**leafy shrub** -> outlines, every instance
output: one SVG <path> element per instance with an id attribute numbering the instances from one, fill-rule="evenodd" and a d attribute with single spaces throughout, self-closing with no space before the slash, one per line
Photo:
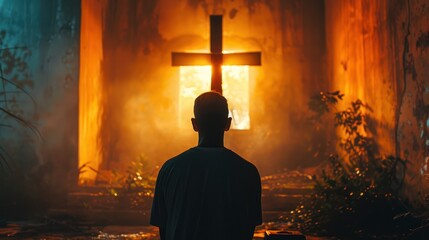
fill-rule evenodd
<path id="1" fill-rule="evenodd" d="M 114 171 L 108 177 L 99 171 L 90 167 L 85 164 L 80 171 L 86 171 L 88 169 L 96 172 L 106 185 L 105 186 L 104 191 L 100 192 L 98 196 L 85 204 L 87 208 L 120 209 L 130 209 L 139 210 L 148 209 L 152 202 L 157 174 L 159 166 L 151 167 L 144 157 L 140 156 L 137 160 L 131 161 L 125 172 L 125 173 Z"/>
<path id="2" fill-rule="evenodd" d="M 346 110 L 334 112 L 335 126 L 339 129 L 340 141 L 339 139 L 340 152 L 329 156 L 329 163 L 319 176 L 315 176 L 314 190 L 311 197 L 302 202 L 286 219 L 295 227 L 305 232 L 310 233 L 344 236 L 364 236 L 368 238 L 372 236 L 404 234 L 416 224 L 412 220 L 405 224 L 400 215 L 406 213 L 407 209 L 401 198 L 401 191 L 406 169 L 407 161 L 393 156 L 378 156 L 377 146 L 367 125 L 369 117 L 365 112 L 370 112 L 371 108 L 360 100 L 355 100 Z M 316 118 L 320 118 L 323 114 L 330 112 L 335 104 L 342 100 L 343 94 L 336 92 L 322 92 L 318 95 L 311 98 L 309 105 Z"/>

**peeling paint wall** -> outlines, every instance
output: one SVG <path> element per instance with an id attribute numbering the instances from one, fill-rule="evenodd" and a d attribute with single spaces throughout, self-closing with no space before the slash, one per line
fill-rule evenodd
<path id="1" fill-rule="evenodd" d="M 410 172 L 408 177 L 409 181 L 413 186 L 410 189 L 410 194 L 418 194 L 419 200 L 423 199 L 423 195 L 429 192 L 429 183 L 423 179 L 428 174 L 429 154 L 429 70 L 429 49 L 427 46 L 427 37 L 429 30 L 429 1 L 424 1 L 420 0 L 414 1 L 408 0 L 403 2 L 402 7 L 399 5 L 392 5 L 392 13 L 400 17 L 395 23 L 394 34 L 396 51 L 401 53 L 400 58 L 396 58 L 398 89 L 398 119 L 397 134 L 398 150 L 400 154 L 410 160 Z"/>
<path id="2" fill-rule="evenodd" d="M 411 195 L 420 197 L 420 191 L 425 191 L 427 184 L 423 182 L 422 174 L 427 174 L 427 165 L 429 153 L 429 135 L 427 122 L 429 115 L 429 70 L 428 66 L 429 54 L 427 39 L 429 28 L 429 0 L 406 0 L 396 1 L 382 0 L 378 1 L 360 0 L 343 1 L 331 0 L 326 0 L 326 29 L 328 56 L 328 71 L 327 78 L 331 85 L 331 89 L 337 89 L 343 91 L 346 95 L 346 103 L 358 98 L 372 106 L 371 119 L 371 126 L 374 131 L 374 137 L 379 145 L 380 153 L 386 155 L 393 154 L 409 160 L 407 181 L 412 187 L 407 188 Z"/>

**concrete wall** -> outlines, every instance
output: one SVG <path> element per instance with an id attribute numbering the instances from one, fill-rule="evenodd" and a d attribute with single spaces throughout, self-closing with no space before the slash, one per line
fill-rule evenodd
<path id="1" fill-rule="evenodd" d="M 49 0 L 45 1 L 11 0 L 0 0 L 0 61 L 3 77 L 11 81 L 21 87 L 30 94 L 34 101 L 11 84 L 4 83 L 0 87 L 0 92 L 8 91 L 7 95 L 1 94 L 0 106 L 8 109 L 35 125 L 40 133 L 41 137 L 2 114 L 0 122 L 13 127 L 1 126 L 0 131 L 0 141 L 2 149 L 7 152 L 11 169 L 0 167 L 0 175 L 16 177 L 12 182 L 13 186 L 6 186 L 20 194 L 24 192 L 24 188 L 28 187 L 34 194 L 43 195 L 45 190 L 40 187 L 46 182 L 54 192 L 64 192 L 68 185 L 74 182 L 77 171 L 77 141 L 78 71 L 80 11 L 80 1 Z"/>
<path id="2" fill-rule="evenodd" d="M 226 145 L 256 164 L 265 175 L 286 167 L 291 168 L 309 166 L 316 162 L 308 152 L 305 138 L 312 129 L 305 120 L 306 116 L 306 104 L 310 95 L 325 89 L 323 61 L 325 49 L 323 1 L 301 1 L 295 0 L 269 1 L 178 1 L 173 6 L 170 0 L 148 1 L 99 1 L 104 10 L 104 21 L 101 25 L 103 36 L 103 88 L 101 138 L 104 167 L 112 169 L 122 168 L 140 155 L 144 155 L 149 161 L 160 164 L 167 159 L 196 144 L 196 135 L 191 128 L 181 129 L 177 125 L 179 90 L 179 68 L 171 66 L 171 51 L 209 50 L 209 14 L 224 14 L 224 50 L 262 51 L 262 66 L 251 69 L 250 103 L 251 129 L 243 131 L 232 131 L 227 133 Z"/>
<path id="3" fill-rule="evenodd" d="M 323 1 L 314 0 L 238 1 L 177 1 L 172 8 L 172 1 L 115 1 L 99 0 L 82 3 L 72 0 L 33 1 L 25 0 L 0 0 L 0 30 L 3 30 L 1 48 L 7 47 L 26 46 L 30 54 L 26 55 L 18 50 L 12 53 L 21 59 L 25 68 L 16 68 L 5 55 L 0 55 L 0 60 L 3 68 L 13 68 L 4 72 L 4 76 L 22 85 L 36 101 L 37 107 L 21 92 L 15 96 L 19 101 L 16 111 L 36 125 L 42 136 L 41 140 L 26 128 L 1 129 L 2 144 L 11 156 L 11 163 L 25 175 L 30 174 L 57 185 L 54 189 L 64 191 L 67 185 L 76 183 L 78 155 L 78 118 L 79 84 L 79 67 L 84 77 L 87 73 L 81 69 L 102 69 L 95 79 L 102 78 L 102 123 L 99 141 L 104 143 L 105 167 L 111 169 L 119 167 L 125 168 L 132 161 L 143 155 L 150 161 L 160 164 L 168 158 L 196 144 L 196 134 L 191 131 L 181 131 L 177 130 L 178 96 L 178 68 L 170 66 L 170 52 L 176 51 L 209 49 L 209 14 L 224 14 L 224 49 L 254 50 L 262 52 L 262 66 L 251 69 L 251 130 L 234 131 L 227 134 L 226 145 L 256 164 L 264 175 L 286 168 L 304 167 L 318 163 L 307 150 L 306 139 L 313 130 L 305 121 L 306 115 L 304 111 L 309 95 L 326 88 L 323 63 L 325 52 L 324 19 Z M 94 34 L 92 45 L 80 46 L 80 34 L 81 6 L 87 9 L 86 13 L 92 20 L 90 28 L 85 29 L 87 35 Z M 81 57 L 85 59 L 85 67 L 78 64 Z M 16 91 L 12 86 L 7 86 L 7 90 Z"/>
<path id="4" fill-rule="evenodd" d="M 344 105 L 358 98 L 370 105 L 373 111 L 369 114 L 372 119 L 371 126 L 374 131 L 374 137 L 379 145 L 380 153 L 386 155 L 393 154 L 409 160 L 409 174 L 407 178 L 410 194 L 415 196 L 425 192 L 427 183 L 422 182 L 422 175 L 427 173 L 427 165 L 429 154 L 429 89 L 429 72 L 428 63 L 429 59 L 428 44 L 429 20 L 428 0 L 406 0 L 396 1 L 382 0 L 378 1 L 362 0 L 339 1 L 335 0 L 326 0 L 326 29 L 328 56 L 328 71 L 327 78 L 331 85 L 331 89 L 339 89 L 347 95 Z"/>
<path id="5" fill-rule="evenodd" d="M 97 21 L 103 46 L 102 61 L 98 59 L 102 72 L 105 95 L 102 100 L 105 105 L 102 140 L 112 168 L 124 159 L 122 166 L 142 153 L 158 163 L 195 144 L 196 134 L 178 134 L 176 127 L 178 69 L 170 67 L 170 52 L 208 48 L 208 16 L 213 13 L 224 14 L 224 47 L 234 49 L 238 47 L 262 51 L 262 67 L 252 71 L 251 98 L 251 130 L 244 132 L 231 132 L 226 140 L 228 146 L 256 164 L 264 175 L 285 167 L 290 168 L 318 164 L 307 151 L 307 137 L 313 132 L 305 120 L 306 103 L 311 94 L 324 90 L 340 90 L 346 94 L 345 105 L 358 97 L 372 107 L 372 126 L 381 154 L 395 154 L 410 160 L 408 181 L 412 195 L 427 191 L 421 176 L 427 174 L 429 135 L 429 67 L 429 4 L 428 0 L 358 0 L 342 1 L 338 0 L 216 1 L 177 1 L 173 8 L 170 1 L 114 1 L 100 0 L 92 3 L 99 4 L 104 14 Z M 42 139 L 7 119 L 1 123 L 13 124 L 15 128 L 1 128 L 1 145 L 10 155 L 15 169 L 34 176 L 48 176 L 42 181 L 51 181 L 64 189 L 68 182 L 75 182 L 77 167 L 78 86 L 80 5 L 79 1 L 54 0 L 50 1 L 0 0 L 1 61 L 4 77 L 13 81 L 28 91 L 37 103 L 37 107 L 22 93 L 12 95 L 18 104 L 10 104 L 14 111 L 34 123 L 41 133 Z M 23 46 L 29 49 L 10 49 L 6 55 L 3 48 Z M 6 85 L 6 91 L 16 91 L 12 85 Z"/>

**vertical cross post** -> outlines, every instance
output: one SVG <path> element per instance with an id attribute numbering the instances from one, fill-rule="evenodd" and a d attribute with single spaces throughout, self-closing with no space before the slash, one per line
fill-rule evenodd
<path id="1" fill-rule="evenodd" d="M 230 53 L 222 54 L 223 45 L 222 42 L 222 15 L 210 15 L 210 53 L 196 53 L 176 52 L 172 52 L 172 66 L 184 66 L 207 65 L 211 65 L 212 69 L 211 84 L 211 90 L 222 94 L 222 65 L 246 65 L 261 66 L 261 52 L 252 52 Z"/>
<path id="2" fill-rule="evenodd" d="M 211 90 L 222 94 L 222 64 L 223 60 L 222 49 L 222 15 L 210 15 L 210 52 L 212 53 L 211 58 L 212 65 L 211 86 Z"/>

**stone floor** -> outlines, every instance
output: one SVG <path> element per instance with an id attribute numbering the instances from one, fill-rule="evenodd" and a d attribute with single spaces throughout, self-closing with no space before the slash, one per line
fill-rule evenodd
<path id="1" fill-rule="evenodd" d="M 112 203 L 112 196 L 104 193 L 105 188 L 98 186 L 78 188 L 68 196 L 67 206 L 62 209 L 50 209 L 45 217 L 36 221 L 16 222 L 8 222 L 7 226 L 0 227 L 0 239 L 43 239 L 47 240 L 66 239 L 76 240 L 81 239 L 133 239 L 152 240 L 159 239 L 158 229 L 149 225 L 149 205 L 139 210 L 122 209 L 111 205 L 106 207 L 104 203 Z M 273 221 L 277 222 L 278 217 L 294 209 L 301 199 L 311 192 L 310 176 L 294 171 L 263 177 L 263 188 L 262 203 L 264 207 L 263 218 L 266 222 Z M 263 239 L 266 230 L 288 230 L 287 226 L 267 223 L 257 227 L 255 232 L 254 239 Z M 306 236 L 308 240 L 333 240 L 331 239 Z M 146 203 L 152 203 L 150 198 Z"/>
<path id="2" fill-rule="evenodd" d="M 24 240 L 26 239 L 51 240 L 68 239 L 72 240 L 89 239 L 98 240 L 96 239 L 107 240 L 155 240 L 159 239 L 158 228 L 151 226 L 114 226 L 86 227 L 82 225 L 80 226 L 58 226 L 54 227 L 51 225 L 48 227 L 44 224 L 28 222 L 14 222 L 16 223 L 11 223 L 4 227 L 0 228 L 0 239 L 20 239 Z M 264 226 L 261 226 L 256 229 L 254 237 L 255 240 L 264 238 L 264 234 L 265 230 Z M 333 240 L 333 238 L 325 238 L 306 236 L 307 240 Z"/>

